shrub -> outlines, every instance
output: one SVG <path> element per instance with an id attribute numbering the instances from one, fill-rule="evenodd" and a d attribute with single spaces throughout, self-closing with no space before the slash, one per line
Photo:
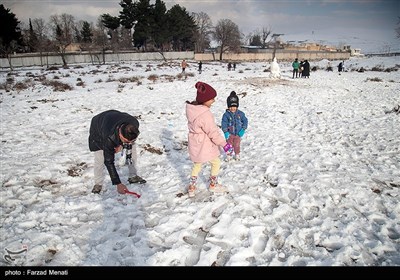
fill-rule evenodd
<path id="1" fill-rule="evenodd" d="M 53 80 L 53 81 L 44 80 L 43 82 L 42 80 L 42 84 L 46 86 L 50 86 L 54 88 L 52 89 L 55 91 L 62 91 L 71 90 L 73 89 L 69 84 L 63 83 L 62 82 Z"/>
<path id="2" fill-rule="evenodd" d="M 155 74 L 152 74 L 148 76 L 148 80 L 152 81 L 153 83 L 156 82 L 159 77 L 159 76 Z"/>
<path id="3" fill-rule="evenodd" d="M 383 80 L 377 77 L 374 78 L 367 78 L 366 81 L 383 82 L 381 81 Z"/>

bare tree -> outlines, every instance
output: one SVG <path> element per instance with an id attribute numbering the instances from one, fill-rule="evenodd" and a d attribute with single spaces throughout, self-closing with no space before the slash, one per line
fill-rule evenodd
<path id="1" fill-rule="evenodd" d="M 222 53 L 229 51 L 237 51 L 240 47 L 241 34 L 238 27 L 235 23 L 228 19 L 222 19 L 218 21 L 218 22 L 215 28 L 215 32 L 213 35 L 215 40 L 219 43 L 220 49 L 220 60 L 222 60 Z"/>
<path id="2" fill-rule="evenodd" d="M 19 45 L 17 41 L 16 40 L 12 40 L 6 44 L 4 43 L 2 38 L 0 38 L 0 53 L 5 55 L 9 63 L 11 73 L 13 71 L 12 60 L 11 58 L 12 52 L 16 51 Z"/>
<path id="3" fill-rule="evenodd" d="M 212 22 L 210 18 L 207 13 L 201 12 L 199 13 L 192 13 L 192 16 L 194 20 L 197 27 L 197 31 L 195 37 L 195 52 L 201 53 L 205 51 L 203 50 L 207 48 L 210 46 L 210 36 L 212 35 L 213 29 Z"/>
<path id="4" fill-rule="evenodd" d="M 53 43 L 49 38 L 49 27 L 42 18 L 36 18 L 31 21 L 32 23 L 32 28 L 35 34 L 37 39 L 35 42 L 36 43 L 33 47 L 38 51 L 40 55 L 41 64 L 43 67 L 43 53 L 47 51 L 47 53 L 46 57 L 49 58 L 48 57 L 49 52 L 54 50 L 55 49 L 55 45 Z M 49 59 L 46 59 L 47 64 L 48 64 L 48 60 Z"/>
<path id="5" fill-rule="evenodd" d="M 271 28 L 263 27 L 261 31 L 258 29 L 253 32 L 254 33 L 249 33 L 246 38 L 246 43 L 248 43 L 250 45 L 255 45 L 263 47 L 261 48 L 266 48 L 269 43 L 273 40 L 272 35 L 271 37 L 270 36 L 272 32 Z M 269 40 L 268 37 L 270 37 L 270 38 Z"/>
<path id="6" fill-rule="evenodd" d="M 131 50 L 132 50 L 133 47 L 132 42 L 131 29 L 128 29 L 121 26 L 119 29 L 119 36 L 120 40 L 119 41 L 119 45 L 120 49 Z"/>
<path id="7" fill-rule="evenodd" d="M 243 38 L 243 44 L 246 45 L 250 45 L 253 37 L 255 35 L 251 32 Z"/>
<path id="8" fill-rule="evenodd" d="M 19 25 L 22 37 L 23 45 L 24 52 L 32 52 L 36 49 L 34 47 L 36 44 L 36 36 L 33 30 L 31 22 L 31 19 L 29 19 L 29 26 L 22 22 Z"/>
<path id="9" fill-rule="evenodd" d="M 92 43 L 90 46 L 89 51 L 91 56 L 94 55 L 92 51 L 97 49 L 101 50 L 102 56 L 103 64 L 105 64 L 105 52 L 109 47 L 110 49 L 110 43 L 109 36 L 107 30 L 107 29 L 103 23 L 103 17 L 99 15 L 96 28 L 93 31 L 93 38 Z M 97 58 L 100 64 L 100 58 L 95 55 Z M 92 58 L 92 62 L 93 64 L 93 60 Z"/>
<path id="10" fill-rule="evenodd" d="M 274 41 L 273 58 L 274 60 L 276 56 L 276 51 L 279 45 L 281 45 L 281 41 L 280 36 L 284 35 L 285 34 L 274 33 L 271 37 Z"/>
<path id="11" fill-rule="evenodd" d="M 74 39 L 73 32 L 74 34 L 75 26 L 74 17 L 71 15 L 63 13 L 62 15 L 52 15 L 50 18 L 55 40 L 57 47 L 57 51 L 60 55 L 62 59 L 64 68 L 67 64 L 65 56 L 67 47 L 72 43 L 73 43 Z"/>
<path id="12" fill-rule="evenodd" d="M 272 32 L 271 28 L 263 27 L 261 33 L 262 47 L 265 48 L 267 44 L 267 43 L 271 42 L 272 38 L 267 42 L 268 37 L 270 36 Z"/>

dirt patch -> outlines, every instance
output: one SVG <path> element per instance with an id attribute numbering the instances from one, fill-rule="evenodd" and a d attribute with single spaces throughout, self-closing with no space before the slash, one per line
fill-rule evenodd
<path id="1" fill-rule="evenodd" d="M 236 84 L 241 84 L 241 85 L 245 84 L 249 84 L 256 87 L 271 87 L 279 85 L 289 86 L 293 85 L 293 82 L 289 80 L 281 79 L 258 78 L 257 78 L 246 78 L 245 80 L 237 81 Z"/>
<path id="2" fill-rule="evenodd" d="M 145 144 L 140 146 L 142 147 L 142 148 L 147 151 L 154 154 L 162 155 L 163 153 L 162 149 L 156 148 L 152 146 L 149 144 Z"/>

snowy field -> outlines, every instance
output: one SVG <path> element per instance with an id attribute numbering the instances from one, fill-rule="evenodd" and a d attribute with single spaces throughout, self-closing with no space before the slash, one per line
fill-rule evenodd
<path id="1" fill-rule="evenodd" d="M 0 250 L 3 254 L 1 266 L 400 266 L 400 61 L 398 57 L 376 57 L 345 60 L 345 72 L 339 75 L 336 67 L 339 61 L 330 61 L 334 72 L 326 71 L 328 61 L 310 61 L 311 68 L 316 67 L 309 78 L 292 79 L 291 63 L 280 63 L 281 79 L 270 79 L 269 62 L 240 62 L 235 71 L 227 71 L 226 63 L 204 61 L 202 74 L 197 73 L 197 63 L 190 60 L 186 75 L 181 75 L 180 61 L 154 61 L 99 65 L 70 65 L 68 69 L 47 69 L 35 68 L 17 69 L 11 74 L 4 68 L 0 73 L 1 131 Z M 210 171 L 209 165 L 204 167 L 199 180 L 200 193 L 193 199 L 187 197 L 188 180 L 192 166 L 187 153 L 187 126 L 185 114 L 185 100 L 194 100 L 196 93 L 194 86 L 197 81 L 209 82 L 217 91 L 218 95 L 211 109 L 219 125 L 226 106 L 226 98 L 233 89 L 238 93 L 241 108 L 249 119 L 249 127 L 242 141 L 241 162 L 222 162 L 220 181 L 231 191 L 225 195 L 213 195 L 208 192 L 206 179 Z M 129 189 L 140 194 L 141 198 L 118 194 L 107 175 L 105 191 L 100 194 L 93 194 L 93 156 L 88 147 L 88 133 L 91 117 L 110 108 L 130 113 L 139 119 L 141 133 L 138 140 L 139 174 L 147 180 L 146 185 L 128 185 Z M 117 165 L 122 181 L 127 183 L 127 168 Z"/>

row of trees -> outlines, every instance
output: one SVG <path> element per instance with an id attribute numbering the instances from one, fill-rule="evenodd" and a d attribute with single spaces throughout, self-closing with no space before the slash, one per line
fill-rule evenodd
<path id="1" fill-rule="evenodd" d="M 74 16 L 69 14 L 51 15 L 48 24 L 42 18 L 29 19 L 29 25 L 22 24 L 10 10 L 0 4 L 0 49 L 2 57 L 11 58 L 12 52 L 37 52 L 41 54 L 51 52 L 58 52 L 66 66 L 65 55 L 68 47 L 75 43 L 79 45 L 83 51 L 100 52 L 104 55 L 107 50 L 117 51 L 126 50 L 153 51 L 173 51 L 192 50 L 196 52 L 201 52 L 210 47 L 210 43 L 213 39 L 218 44 L 220 52 L 220 59 L 222 59 L 222 53 L 228 51 L 237 51 L 241 44 L 244 37 L 235 23 L 228 19 L 221 19 L 214 27 L 209 16 L 203 12 L 190 14 L 186 9 L 177 4 L 167 11 L 164 1 L 156 0 L 154 4 L 150 4 L 150 0 L 121 0 L 119 16 L 113 16 L 109 14 L 103 14 L 99 16 L 96 25 L 87 21 L 75 21 Z M 266 45 L 271 30 L 264 28 L 261 32 L 257 31 L 253 34 L 249 34 L 246 38 L 251 45 Z"/>

